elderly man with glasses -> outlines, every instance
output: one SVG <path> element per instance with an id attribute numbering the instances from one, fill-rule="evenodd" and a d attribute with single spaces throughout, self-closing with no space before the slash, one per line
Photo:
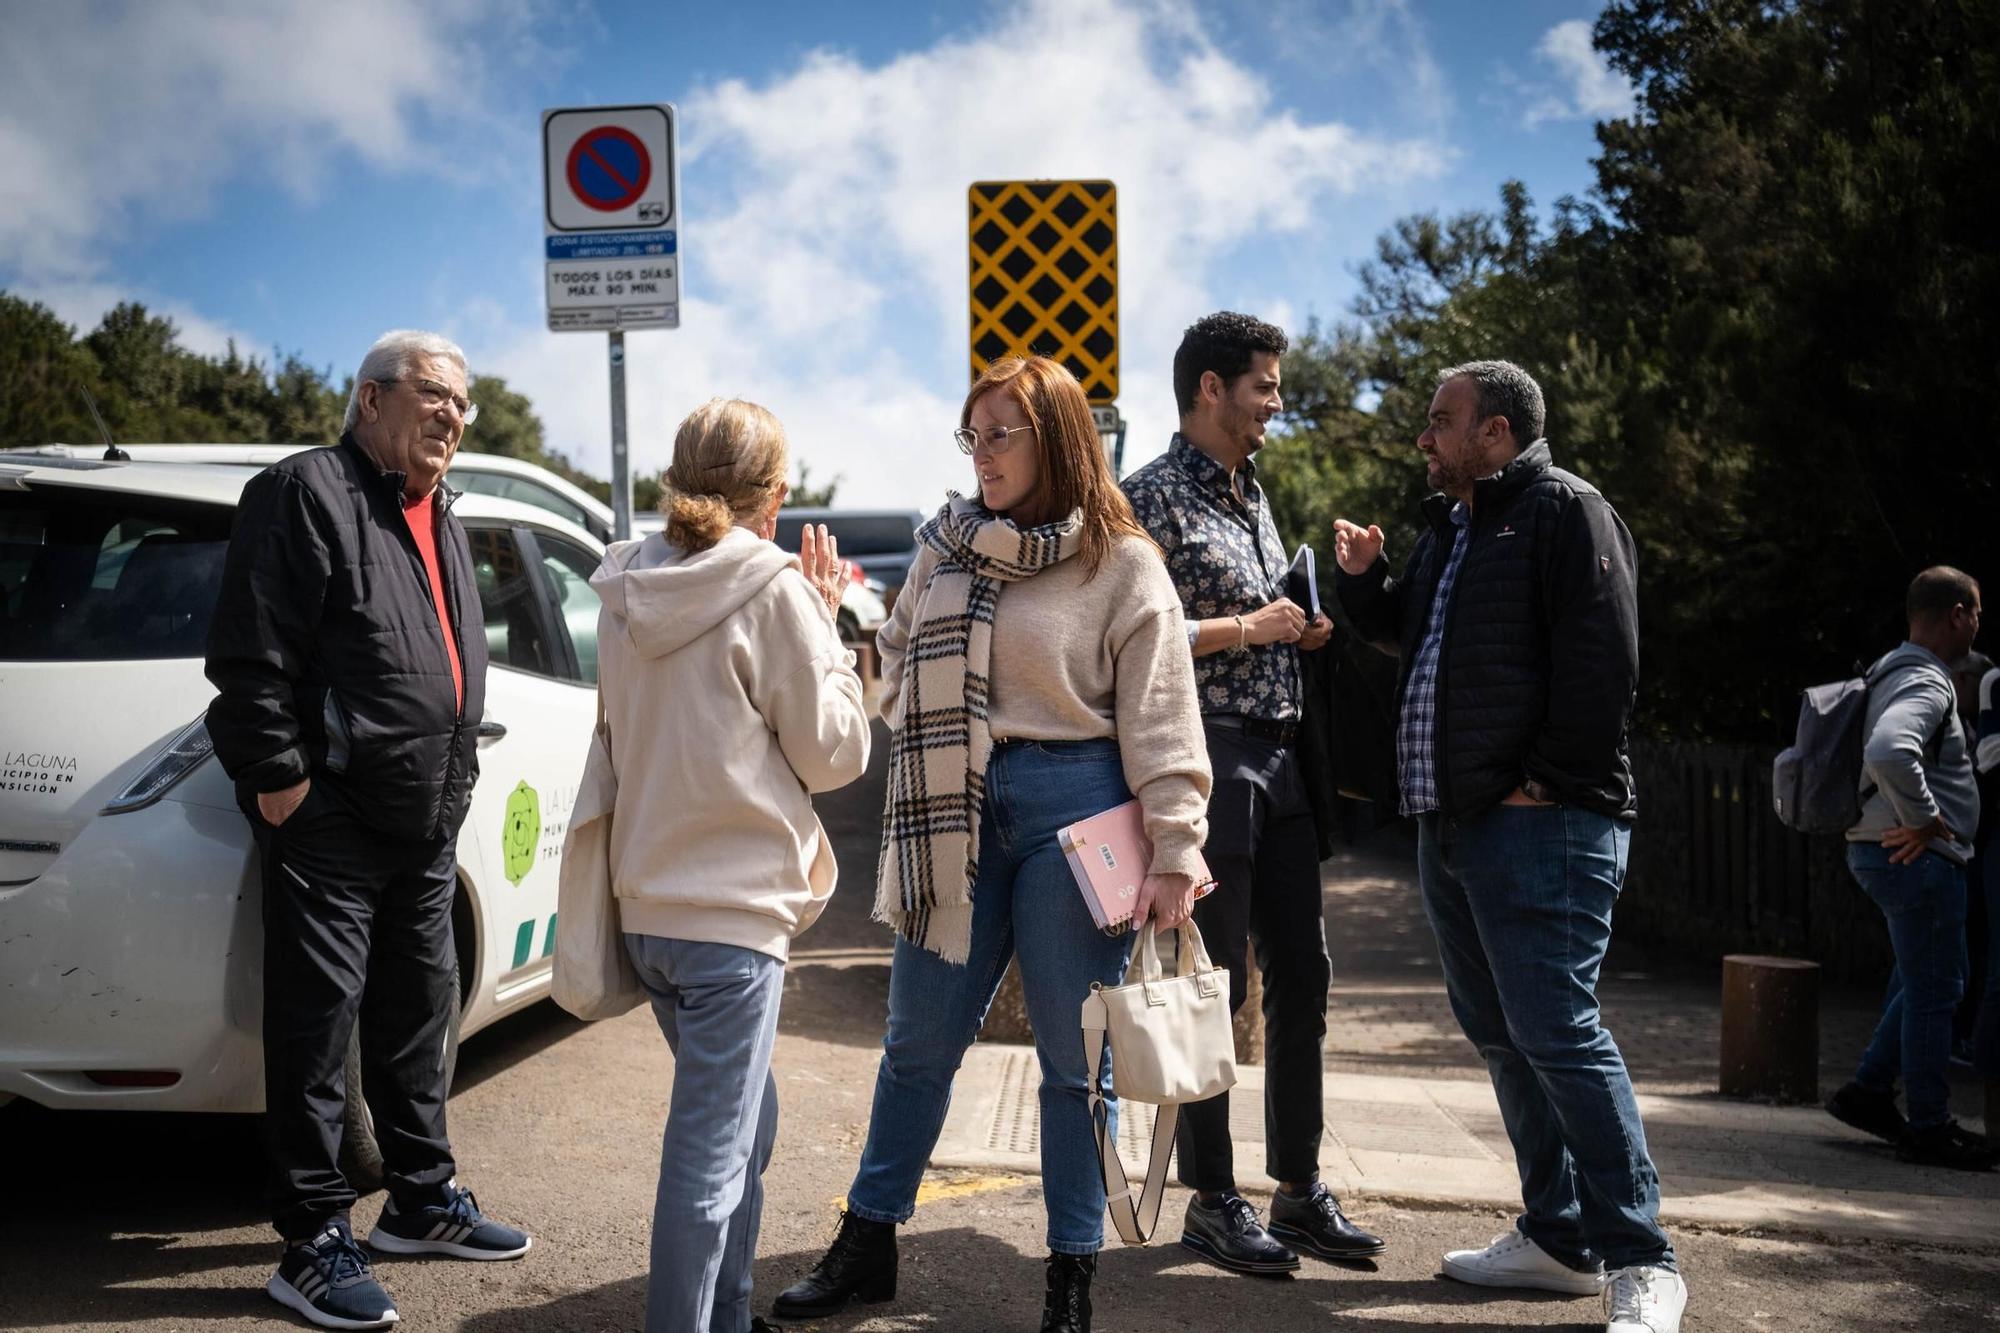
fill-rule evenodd
<path id="1" fill-rule="evenodd" d="M 465 355 L 440 335 L 400 330 L 381 337 L 361 361 L 338 445 L 296 453 L 253 478 L 240 501 L 205 666 L 219 693 L 208 709 L 208 730 L 260 846 L 263 874 L 266 1129 L 274 1223 L 287 1245 L 267 1292 L 317 1325 L 348 1329 L 384 1327 L 399 1317 L 348 1225 L 356 1192 L 338 1166 L 348 1089 L 344 1071 L 355 1028 L 390 1197 L 368 1243 L 375 1251 L 492 1260 L 524 1255 L 530 1238 L 483 1216 L 457 1179 L 445 1125 L 445 1042 L 458 997 L 451 912 L 456 880 L 455 843 L 478 771 L 476 739 L 488 659 L 468 544 L 442 480 L 477 409 L 467 400 Z"/>

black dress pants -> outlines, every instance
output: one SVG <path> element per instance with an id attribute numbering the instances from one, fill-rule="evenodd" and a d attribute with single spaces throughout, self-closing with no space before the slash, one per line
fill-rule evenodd
<path id="1" fill-rule="evenodd" d="M 1205 727 L 1214 781 L 1204 856 L 1219 886 L 1195 906 L 1194 917 L 1212 961 L 1230 971 L 1232 1014 L 1245 1002 L 1249 946 L 1262 973 L 1266 1052 L 1266 1173 L 1280 1182 L 1306 1182 L 1318 1179 L 1318 1154 L 1323 1131 L 1323 1056 L 1330 963 L 1326 945 L 1316 831 L 1292 747 L 1219 725 Z M 1181 1184 L 1202 1191 L 1232 1190 L 1236 1186 L 1229 1122 L 1229 1093 L 1183 1107 L 1176 1136 Z"/>
<path id="2" fill-rule="evenodd" d="M 445 1047 L 454 1006 L 452 924 L 456 839 L 411 841 L 387 837 L 353 819 L 315 784 L 292 817 L 275 829 L 247 809 L 263 861 L 265 1126 L 273 1223 L 286 1240 L 311 1239 L 331 1218 L 345 1218 L 357 1195 L 338 1167 L 346 1098 L 345 1062 L 355 1022 L 360 1019 L 363 1083 L 391 1194 L 402 1209 L 434 1202 L 455 1171 L 445 1125 Z"/>

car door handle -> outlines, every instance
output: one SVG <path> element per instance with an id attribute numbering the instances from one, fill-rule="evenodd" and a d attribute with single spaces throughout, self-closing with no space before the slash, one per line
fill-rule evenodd
<path id="1" fill-rule="evenodd" d="M 476 729 L 477 743 L 480 748 L 505 737 L 509 729 L 503 724 L 489 718 L 482 718 Z"/>

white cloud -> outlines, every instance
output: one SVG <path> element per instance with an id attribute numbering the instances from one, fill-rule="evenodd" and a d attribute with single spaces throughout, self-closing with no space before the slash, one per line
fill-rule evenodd
<path id="1" fill-rule="evenodd" d="M 1635 93 L 1628 79 L 1613 70 L 1592 44 L 1591 23 L 1578 18 L 1560 23 L 1545 32 L 1534 50 L 1538 58 L 1553 69 L 1554 90 L 1531 99 L 1524 114 L 1524 123 L 1531 127 L 1546 121 L 1579 118 L 1599 120 L 1629 117 L 1635 109 Z"/>
<path id="2" fill-rule="evenodd" d="M 842 503 L 931 505 L 967 471 L 948 438 L 967 377 L 966 187 L 980 179 L 1108 177 L 1119 186 L 1122 407 L 1132 423 L 1127 466 L 1158 452 L 1174 425 L 1168 365 L 1181 328 L 1210 308 L 1209 274 L 1234 249 L 1312 227 L 1343 195 L 1441 172 L 1447 158 L 1428 142 L 1381 139 L 1274 106 L 1265 83 L 1206 39 L 1189 8 L 1111 0 L 1035 0 L 980 31 L 874 64 L 822 49 L 766 83 L 727 78 L 682 102 L 686 289 L 683 329 L 627 341 L 634 468 L 660 468 L 679 417 L 710 394 L 747 394 L 778 411 L 816 476 L 843 474 Z M 579 461 L 602 470 L 608 455 L 608 410 L 602 338 L 496 329 L 485 347 L 472 335 L 467 347 L 534 398 L 546 421 L 575 423 Z"/>
<path id="3" fill-rule="evenodd" d="M 224 181 L 260 178 L 298 199 L 323 198 L 337 170 L 356 162 L 386 173 L 460 159 L 423 140 L 437 126 L 475 124 L 489 72 L 476 52 L 505 46 L 511 60 L 527 37 L 534 15 L 524 0 L 495 4 L 472 0 L 346 0 L 339 5 L 263 0 L 208 0 L 203 4 L 20 4 L 7 7 L 6 38 L 0 45 L 0 268 L 55 281 L 102 272 L 126 232 L 201 217 Z"/>

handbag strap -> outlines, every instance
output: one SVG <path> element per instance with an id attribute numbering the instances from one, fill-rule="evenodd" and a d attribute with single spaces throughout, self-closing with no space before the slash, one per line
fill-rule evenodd
<path id="1" fill-rule="evenodd" d="M 603 686 L 600 679 L 596 692 L 596 730 L 602 738 L 607 758 L 614 759 L 614 771 L 615 769 L 615 758 L 612 754 L 611 739 Z"/>
<path id="2" fill-rule="evenodd" d="M 1109 1212 L 1118 1234 L 1127 1245 L 1146 1245 L 1157 1227 L 1180 1108 L 1176 1102 L 1158 1106 L 1145 1182 L 1136 1197 L 1109 1126 L 1108 1109 L 1102 1094 L 1100 1072 L 1108 1024 L 1107 1009 L 1095 989 L 1082 1009 L 1082 1035 L 1088 1082 L 1089 1108 Z"/>

